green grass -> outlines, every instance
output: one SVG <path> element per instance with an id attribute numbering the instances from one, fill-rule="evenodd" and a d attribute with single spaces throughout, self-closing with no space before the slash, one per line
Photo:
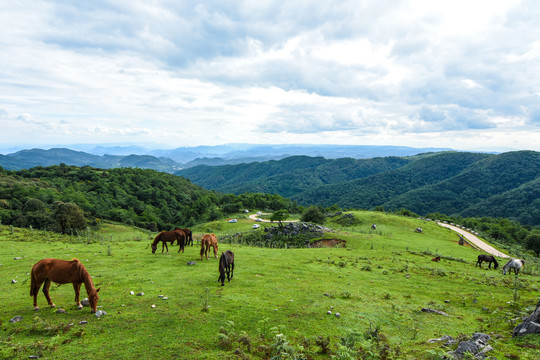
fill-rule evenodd
<path id="1" fill-rule="evenodd" d="M 0 322 L 0 358 L 26 358 L 35 354 L 50 359 L 66 359 L 99 354 L 99 358 L 124 359 L 175 359 L 268 358 L 280 351 L 301 354 L 313 359 L 344 355 L 340 342 L 356 338 L 354 348 L 362 348 L 364 359 L 370 351 L 376 360 L 386 348 L 393 359 L 438 359 L 442 344 L 429 344 L 426 340 L 447 335 L 463 337 L 479 331 L 492 335 L 491 345 L 495 349 L 487 355 L 503 359 L 513 355 L 523 359 L 539 359 L 540 341 L 535 337 L 512 339 L 511 332 L 521 317 L 531 312 L 539 297 L 539 279 L 537 274 L 504 277 L 499 271 L 480 269 L 474 266 L 478 251 L 457 244 L 458 237 L 448 229 L 424 221 L 372 212 L 356 212 L 362 223 L 352 228 L 329 225 L 340 232 L 326 233 L 325 237 L 347 240 L 347 248 L 289 249 L 271 249 L 221 244 L 220 252 L 230 249 L 235 253 L 235 271 L 233 280 L 222 288 L 218 282 L 218 261 L 214 259 L 200 261 L 198 246 L 190 247 L 178 255 L 176 247 L 169 247 L 169 254 L 152 254 L 149 245 L 154 235 L 115 225 L 106 225 L 99 231 L 91 230 L 89 237 L 67 237 L 50 233 L 0 227 Z M 78 257 L 93 277 L 96 287 L 101 287 L 99 305 L 108 315 L 98 318 L 87 309 L 76 310 L 72 285 L 51 286 L 51 295 L 57 306 L 67 310 L 63 315 L 47 307 L 43 294 L 38 295 L 39 311 L 34 311 L 29 293 L 29 273 L 33 264 L 44 257 L 68 259 Z M 252 221 L 238 218 L 238 223 L 230 224 L 223 220 L 194 227 L 196 238 L 204 232 L 214 232 L 219 236 L 240 231 L 251 231 Z M 421 312 L 425 306 L 446 312 L 450 317 Z M 14 316 L 23 316 L 22 322 L 8 323 Z M 443 257 L 440 263 L 431 262 L 435 253 Z M 425 230 L 421 235 L 413 231 L 419 225 Z M 377 223 L 378 231 L 370 231 L 371 223 Z M 144 296 L 130 295 L 130 290 L 137 294 L 144 291 Z M 196 261 L 196 265 L 188 266 L 187 261 Z M 169 297 L 163 301 L 158 295 Z"/>

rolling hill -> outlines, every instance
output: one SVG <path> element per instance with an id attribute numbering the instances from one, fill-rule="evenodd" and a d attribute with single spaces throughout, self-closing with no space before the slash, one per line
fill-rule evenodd
<path id="1" fill-rule="evenodd" d="M 176 172 L 203 187 L 223 192 L 241 193 L 247 191 L 258 191 L 276 193 L 290 198 L 303 205 L 316 204 L 324 206 L 338 205 L 345 208 L 359 208 L 370 209 L 380 205 L 389 210 L 408 209 L 419 214 L 434 212 L 466 216 L 499 216 L 517 220 L 524 224 L 535 225 L 540 224 L 538 188 L 538 180 L 540 173 L 540 153 L 532 151 L 515 151 L 496 155 L 492 154 L 463 152 L 443 152 L 403 158 L 347 159 L 326 160 L 321 158 L 293 157 L 277 161 L 216 167 L 200 166 Z"/>

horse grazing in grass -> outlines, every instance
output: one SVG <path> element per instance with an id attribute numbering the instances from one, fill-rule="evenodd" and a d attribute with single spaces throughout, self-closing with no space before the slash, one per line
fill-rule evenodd
<path id="1" fill-rule="evenodd" d="M 202 236 L 201 243 L 201 251 L 200 249 L 201 260 L 203 260 L 203 255 L 205 255 L 207 260 L 208 260 L 208 256 L 209 248 L 212 247 L 214 252 L 214 255 L 217 260 L 218 256 L 217 257 L 218 250 L 218 242 L 217 237 L 213 234 L 205 234 Z"/>
<path id="2" fill-rule="evenodd" d="M 175 230 L 180 230 L 184 232 L 186 236 L 185 246 L 189 246 L 191 244 L 192 247 L 193 245 L 193 241 L 192 232 L 190 229 L 186 228 L 181 228 L 175 227 L 174 231 Z"/>
<path id="3" fill-rule="evenodd" d="M 57 259 L 47 258 L 39 261 L 32 267 L 31 276 L 30 296 L 33 296 L 33 305 L 35 310 L 40 309 L 37 305 L 37 296 L 43 283 L 43 291 L 48 303 L 52 307 L 56 307 L 52 301 L 49 294 L 49 289 L 51 281 L 60 284 L 72 283 L 75 293 L 75 302 L 80 310 L 83 307 L 79 299 L 81 284 L 84 282 L 92 313 L 96 312 L 99 289 L 95 289 L 93 282 L 88 272 L 82 263 L 77 258 L 70 261 Z"/>
<path id="4" fill-rule="evenodd" d="M 484 261 L 489 263 L 488 268 L 491 269 L 491 265 L 493 262 L 494 266 L 494 269 L 497 269 L 499 265 L 495 257 L 490 255 L 480 254 L 482 255 L 478 255 L 477 262 L 475 266 L 477 266 L 481 267 L 481 263 L 484 262 Z"/>
<path id="5" fill-rule="evenodd" d="M 160 241 L 162 242 L 162 254 L 166 247 L 168 254 L 168 247 L 167 243 L 174 244 L 175 240 L 179 241 L 178 242 L 179 248 L 178 254 L 180 251 L 184 252 L 184 247 L 186 236 L 184 232 L 180 230 L 175 230 L 171 231 L 163 231 L 158 234 L 151 245 L 152 252 L 153 254 L 157 250 L 157 246 Z"/>
<path id="6" fill-rule="evenodd" d="M 419 227 L 415 229 L 415 232 L 420 233 L 424 232 L 422 231 L 424 230 L 420 227 Z"/>
<path id="7" fill-rule="evenodd" d="M 509 261 L 503 266 L 503 275 L 507 274 L 507 271 L 510 275 L 512 269 L 513 269 L 516 276 L 524 265 L 524 260 L 518 259 L 513 259 Z"/>
<path id="8" fill-rule="evenodd" d="M 376 224 L 372 224 L 371 227 L 372 230 L 376 230 L 377 228 Z"/>
<path id="9" fill-rule="evenodd" d="M 219 276 L 218 281 L 221 281 L 221 286 L 224 286 L 225 275 L 226 273 L 228 282 L 233 278 L 234 266 L 234 253 L 228 249 L 226 252 L 221 255 L 219 262 L 219 271 L 220 275 Z"/>

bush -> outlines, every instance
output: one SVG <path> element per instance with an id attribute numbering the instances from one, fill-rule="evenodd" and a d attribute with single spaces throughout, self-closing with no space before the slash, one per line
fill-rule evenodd
<path id="1" fill-rule="evenodd" d="M 311 222 L 319 224 L 323 224 L 326 218 L 326 217 L 320 209 L 316 206 L 311 206 L 302 214 L 301 221 L 306 222 Z"/>

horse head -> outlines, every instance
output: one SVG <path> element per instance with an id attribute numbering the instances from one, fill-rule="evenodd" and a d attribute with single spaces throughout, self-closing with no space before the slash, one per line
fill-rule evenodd
<path id="1" fill-rule="evenodd" d="M 157 245 L 155 244 L 153 244 L 151 245 L 152 253 L 156 253 L 155 252 L 157 249 Z"/>
<path id="2" fill-rule="evenodd" d="M 100 290 L 100 288 L 96 289 L 98 290 L 93 289 L 89 291 L 87 291 L 88 298 L 90 305 L 92 314 L 93 313 L 95 313 L 97 309 L 97 305 L 99 297 L 98 294 Z"/>

